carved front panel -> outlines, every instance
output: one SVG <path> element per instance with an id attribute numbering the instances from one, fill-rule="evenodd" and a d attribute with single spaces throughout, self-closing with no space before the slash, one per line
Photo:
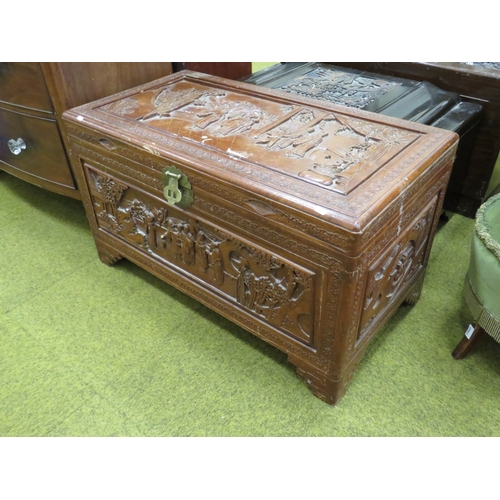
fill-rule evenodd
<path id="1" fill-rule="evenodd" d="M 149 195 L 87 165 L 86 170 L 94 212 L 100 228 L 113 234 L 145 252 L 186 272 L 223 293 L 226 298 L 306 344 L 313 342 L 315 274 L 289 262 L 199 219 L 195 219 Z"/>
<path id="2" fill-rule="evenodd" d="M 358 340 L 362 338 L 372 325 L 394 301 L 401 297 L 400 291 L 423 265 L 431 231 L 438 200 L 436 195 L 431 203 L 427 206 L 413 222 L 402 238 L 398 239 L 396 243 L 387 250 L 369 269 L 360 326 L 358 332 Z"/>
<path id="3" fill-rule="evenodd" d="M 238 93 L 230 90 L 213 88 L 200 83 L 181 81 L 162 87 L 145 91 L 100 107 L 99 111 L 105 115 L 123 118 L 135 125 L 176 136 L 204 146 L 207 151 L 211 150 L 296 177 L 340 194 L 347 194 L 368 179 L 420 137 L 419 133 L 399 127 L 369 121 L 329 110 L 310 107 L 298 103 L 288 104 Z"/>

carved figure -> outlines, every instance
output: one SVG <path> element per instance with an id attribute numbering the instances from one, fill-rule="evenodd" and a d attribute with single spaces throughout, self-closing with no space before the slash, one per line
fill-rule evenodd
<path id="1" fill-rule="evenodd" d="M 207 272 L 208 268 L 208 258 L 206 244 L 206 238 L 204 232 L 201 230 L 197 232 L 195 244 L 196 260 L 203 272 Z"/>
<path id="2" fill-rule="evenodd" d="M 179 240 L 181 248 L 182 254 L 182 259 L 186 265 L 190 265 L 194 264 L 195 259 L 194 248 L 194 240 L 192 231 L 189 224 L 184 224 L 179 234 Z"/>
<path id="3" fill-rule="evenodd" d="M 213 270 L 215 282 L 220 285 L 224 282 L 224 278 L 222 256 L 219 245 L 214 245 L 211 250 L 209 254 L 209 263 Z"/>

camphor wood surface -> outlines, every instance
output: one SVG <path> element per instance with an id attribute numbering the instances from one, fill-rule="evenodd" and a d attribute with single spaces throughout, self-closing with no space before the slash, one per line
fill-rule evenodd
<path id="1" fill-rule="evenodd" d="M 455 133 L 281 93 L 247 84 L 185 71 L 64 113 L 73 166 L 82 189 L 82 196 L 100 257 L 108 265 L 124 256 L 285 352 L 317 396 L 333 405 L 342 397 L 366 346 L 402 301 L 417 302 L 458 141 Z M 194 192 L 193 205 L 183 208 L 167 203 L 163 195 L 162 170 L 173 165 L 186 175 Z"/>

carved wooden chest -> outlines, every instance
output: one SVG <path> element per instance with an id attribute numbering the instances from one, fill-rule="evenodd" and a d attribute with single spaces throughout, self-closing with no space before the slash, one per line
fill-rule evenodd
<path id="1" fill-rule="evenodd" d="M 124 256 L 286 353 L 317 396 L 332 404 L 341 398 L 368 342 L 403 301 L 413 303 L 418 299 L 456 148 L 456 133 L 297 96 L 248 84 L 190 72 L 182 72 L 66 112 L 64 116 L 68 130 L 71 156 L 100 258 L 109 265 Z"/>

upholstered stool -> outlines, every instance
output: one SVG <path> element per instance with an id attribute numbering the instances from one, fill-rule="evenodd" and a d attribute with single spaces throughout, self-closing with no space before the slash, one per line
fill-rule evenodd
<path id="1" fill-rule="evenodd" d="M 462 359 L 469 353 L 473 344 L 486 332 L 498 342 L 500 342 L 500 194 L 497 194 L 484 203 L 478 211 L 476 217 L 475 230 L 472 241 L 470 261 L 464 287 L 464 293 L 467 304 L 473 316 L 475 324 L 467 333 L 455 349 L 451 355 L 456 359 Z"/>

